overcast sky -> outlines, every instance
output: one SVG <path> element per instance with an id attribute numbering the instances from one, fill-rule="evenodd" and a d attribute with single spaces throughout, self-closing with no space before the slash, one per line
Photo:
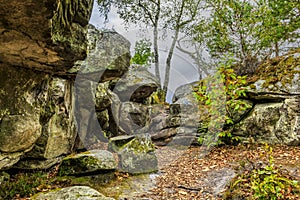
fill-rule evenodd
<path id="1" fill-rule="evenodd" d="M 143 37 L 151 38 L 152 34 L 151 30 L 149 29 L 141 31 L 139 27 L 132 25 L 126 30 L 122 20 L 118 16 L 114 7 L 109 14 L 109 22 L 106 24 L 104 24 L 104 19 L 100 16 L 97 3 L 95 2 L 91 18 L 90 23 L 101 29 L 113 29 L 122 35 L 126 38 L 131 42 L 131 50 L 133 55 L 133 51 L 135 43 L 138 40 L 143 39 Z M 170 102 L 172 98 L 173 92 L 181 85 L 189 83 L 198 80 L 199 75 L 195 67 L 189 57 L 179 51 L 175 51 L 173 56 L 170 79 L 170 84 L 168 90 L 167 101 Z M 170 45 L 170 39 L 168 40 L 160 40 L 159 42 L 160 64 L 161 73 L 162 81 L 164 78 L 164 65 Z M 154 71 L 153 66 L 148 70 L 153 73 Z"/>

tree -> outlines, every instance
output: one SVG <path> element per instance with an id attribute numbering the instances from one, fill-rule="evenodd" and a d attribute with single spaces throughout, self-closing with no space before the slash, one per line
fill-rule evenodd
<path id="1" fill-rule="evenodd" d="M 141 65 L 148 66 L 152 63 L 154 62 L 154 54 L 151 50 L 152 42 L 151 44 L 150 40 L 144 39 L 137 41 L 135 45 L 135 53 L 133 57 L 131 59 L 130 63 L 132 64 L 136 64 Z"/>
<path id="2" fill-rule="evenodd" d="M 222 1 L 224 0 L 212 0 L 206 2 L 206 9 L 210 10 L 210 15 L 207 17 L 203 17 L 201 22 L 195 26 L 194 32 L 196 41 L 207 44 L 211 56 L 217 59 L 221 59 L 225 57 L 229 54 L 233 55 L 237 63 L 245 68 L 251 68 L 259 62 L 274 55 L 278 56 L 280 51 L 284 48 L 285 45 L 299 39 L 299 1 L 269 0 L 256 0 L 252 1 L 238 0 Z"/>
<path id="3" fill-rule="evenodd" d="M 158 38 L 159 36 L 159 26 L 164 30 L 172 30 L 173 32 L 171 45 L 168 51 L 168 55 L 166 61 L 166 69 L 165 73 L 164 84 L 161 84 L 163 87 L 161 98 L 164 101 L 166 97 L 167 90 L 169 83 L 171 64 L 176 43 L 178 39 L 180 32 L 184 30 L 187 26 L 193 22 L 197 15 L 199 8 L 201 0 L 165 0 L 162 4 L 161 0 L 97 0 L 100 8 L 100 12 L 107 14 L 107 11 L 110 6 L 113 5 L 118 9 L 118 13 L 121 19 L 122 19 L 127 23 L 132 23 L 137 24 L 148 27 L 149 26 L 153 28 L 153 44 L 154 52 L 155 70 L 155 74 L 159 82 L 161 83 L 159 64 Z"/>
<path id="4" fill-rule="evenodd" d="M 171 45 L 168 54 L 166 61 L 166 68 L 164 81 L 163 88 L 164 99 L 162 100 L 165 100 L 169 84 L 170 76 L 171 63 L 176 43 L 178 40 L 180 31 L 184 32 L 185 28 L 186 28 L 196 19 L 200 6 L 201 1 L 199 0 L 170 0 L 166 2 L 169 4 L 163 17 L 165 21 L 164 27 L 174 31 L 174 35 L 173 36 Z"/>
<path id="5" fill-rule="evenodd" d="M 161 82 L 159 66 L 158 36 L 159 32 L 158 27 L 159 29 L 159 21 L 161 17 L 161 0 L 98 0 L 99 10 L 107 19 L 107 15 L 112 5 L 118 9 L 118 13 L 121 19 L 123 19 L 127 24 L 131 23 L 140 25 L 149 26 L 153 28 L 153 43 L 154 53 L 155 75 L 160 84 Z"/>

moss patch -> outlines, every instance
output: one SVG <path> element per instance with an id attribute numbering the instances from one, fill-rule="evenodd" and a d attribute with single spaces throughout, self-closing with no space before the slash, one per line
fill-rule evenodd
<path id="1" fill-rule="evenodd" d="M 265 80 L 265 81 L 262 86 L 272 90 L 279 89 L 275 87 L 282 87 L 284 88 L 290 85 L 293 80 L 295 74 L 300 74 L 300 48 L 291 52 L 286 55 L 274 58 L 267 61 L 260 65 L 256 71 L 256 74 L 248 79 L 248 82 L 250 86 L 250 88 L 254 89 L 255 87 L 254 83 L 259 80 Z M 282 83 L 279 86 L 278 83 Z"/>

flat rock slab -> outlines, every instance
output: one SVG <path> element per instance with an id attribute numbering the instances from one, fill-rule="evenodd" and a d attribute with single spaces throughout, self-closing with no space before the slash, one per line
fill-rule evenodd
<path id="1" fill-rule="evenodd" d="M 108 151 L 104 150 L 92 150 L 90 151 L 84 152 L 79 154 L 67 156 L 67 157 L 63 159 L 61 166 L 60 164 L 59 173 L 61 175 L 75 175 L 91 173 L 100 172 L 105 172 L 114 170 L 117 168 L 117 164 L 115 159 L 112 153 Z"/>
<path id="2" fill-rule="evenodd" d="M 106 197 L 102 194 L 95 190 L 89 187 L 85 186 L 71 186 L 73 187 L 69 187 L 44 193 L 40 193 L 32 197 L 31 199 L 36 200 L 46 200 L 44 199 L 51 200 L 115 200 L 112 198 Z"/>
<path id="3" fill-rule="evenodd" d="M 153 143 L 149 137 L 137 136 L 119 136 L 110 139 L 108 148 L 112 151 L 117 153 L 119 158 L 118 169 L 119 171 L 126 172 L 133 174 L 137 174 L 148 173 L 153 172 L 158 170 L 158 163 L 156 155 L 154 151 L 155 149 Z"/>

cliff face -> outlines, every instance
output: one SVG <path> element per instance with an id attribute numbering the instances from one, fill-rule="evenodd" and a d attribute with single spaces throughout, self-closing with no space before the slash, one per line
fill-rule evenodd
<path id="1" fill-rule="evenodd" d="M 3 1 L 0 5 L 0 40 L 1 44 L 0 49 L 0 58 L 1 62 L 6 64 L 34 69 L 54 73 L 63 73 L 68 69 L 73 66 L 74 61 L 85 58 L 86 54 L 87 44 L 86 35 L 88 22 L 91 14 L 93 4 L 93 0 L 43 0 L 39 1 L 31 0 L 23 1 L 13 0 L 11 1 Z"/>
<path id="2" fill-rule="evenodd" d="M 86 119 L 89 124 L 89 119 L 80 108 L 75 112 L 78 99 L 76 83 L 76 78 L 79 74 L 84 83 L 95 85 L 101 82 L 120 77 L 128 70 L 130 57 L 130 43 L 117 33 L 103 33 L 88 24 L 93 6 L 93 0 L 46 0 L 36 1 L 32 0 L 22 1 L 13 0 L 1 2 L 0 7 L 0 105 L 0 169 L 5 169 L 13 167 L 27 169 L 47 168 L 60 161 L 63 155 L 69 154 L 77 147 L 78 129 L 82 131 L 81 122 Z M 89 92 L 89 97 L 94 93 L 86 87 L 82 89 Z M 83 142 L 86 138 L 80 138 Z M 87 114 L 91 115 L 89 109 Z"/>

